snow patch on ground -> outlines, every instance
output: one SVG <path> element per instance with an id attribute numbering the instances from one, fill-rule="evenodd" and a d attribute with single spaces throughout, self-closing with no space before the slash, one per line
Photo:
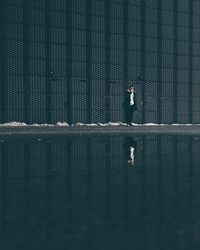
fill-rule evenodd
<path id="1" fill-rule="evenodd" d="M 107 123 L 96 123 L 100 126 L 126 126 L 127 124 L 126 123 L 118 122 L 109 122 Z"/>
<path id="2" fill-rule="evenodd" d="M 26 126 L 40 126 L 38 127 L 43 126 L 43 127 L 56 126 L 53 124 L 40 124 L 34 123 L 36 124 L 29 124 L 31 125 L 26 124 Z"/>
<path id="3" fill-rule="evenodd" d="M 62 127 L 81 126 L 95 127 L 100 126 L 104 127 L 109 126 L 127 126 L 127 124 L 122 122 L 117 122 L 99 123 L 95 123 L 87 124 L 78 122 L 70 126 L 68 123 L 64 122 L 60 122 L 60 121 L 55 124 L 36 124 L 38 123 L 31 124 L 27 124 L 23 122 L 19 122 L 13 121 L 11 122 L 0 124 L 0 127 L 8 126 L 12 127 L 27 126 L 37 126 L 41 127 L 56 126 Z M 142 124 L 132 123 L 132 126 L 185 126 L 200 125 L 200 124 L 162 124 L 150 123 Z"/>
<path id="4" fill-rule="evenodd" d="M 0 126 L 27 126 L 27 124 L 26 123 L 16 122 L 10 122 L 6 123 L 0 124 Z"/>
<path id="5" fill-rule="evenodd" d="M 69 126 L 69 124 L 65 122 L 58 122 L 57 121 L 56 126 Z"/>
<path id="6" fill-rule="evenodd" d="M 73 124 L 72 126 L 98 126 L 98 125 L 94 123 L 88 124 L 86 124 L 78 122 L 78 123 Z"/>

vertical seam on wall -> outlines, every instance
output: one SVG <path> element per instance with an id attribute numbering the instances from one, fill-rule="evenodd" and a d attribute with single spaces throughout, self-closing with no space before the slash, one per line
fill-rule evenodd
<path id="1" fill-rule="evenodd" d="M 104 0 L 105 8 L 105 112 L 106 112 L 105 116 L 106 122 L 109 122 L 110 120 L 110 83 L 111 85 L 110 80 L 110 1 Z"/>
<path id="2" fill-rule="evenodd" d="M 86 0 L 85 5 L 86 3 L 86 73 L 87 85 L 86 102 L 87 108 L 86 119 L 87 123 L 90 123 L 91 121 L 91 114 L 92 106 L 91 108 L 92 103 L 91 98 L 92 93 L 91 82 L 91 72 L 92 74 L 91 67 L 92 65 L 91 60 L 92 38 L 92 16 L 91 9 L 92 1 L 90 0 Z"/>
<path id="3" fill-rule="evenodd" d="M 141 39 L 140 43 L 141 42 L 141 73 L 145 78 L 145 0 L 141 0 L 141 25 L 140 27 Z M 143 83 L 142 94 L 142 104 L 143 102 L 142 109 L 142 122 L 144 125 L 145 121 L 145 82 Z"/>
<path id="4" fill-rule="evenodd" d="M 51 114 L 52 108 L 51 101 L 51 74 L 50 76 L 51 68 L 51 0 L 45 0 L 45 109 L 46 121 L 47 123 L 51 123 Z"/>
<path id="5" fill-rule="evenodd" d="M 173 47 L 174 51 L 173 52 L 173 70 L 174 68 L 173 77 L 173 112 L 173 122 L 176 123 L 177 123 L 177 96 L 178 91 L 177 74 L 177 38 L 177 27 L 178 23 L 177 16 L 177 5 L 178 0 L 177 0 L 173 2 L 173 12 L 174 16 L 173 17 L 173 26 L 174 24 L 173 31 L 173 38 L 174 36 Z"/>
<path id="6" fill-rule="evenodd" d="M 124 93 L 125 93 L 127 85 L 128 77 L 128 62 L 129 64 L 128 57 L 128 8 L 129 0 L 124 0 L 123 3 L 123 87 Z"/>
<path id="7" fill-rule="evenodd" d="M 189 81 L 188 85 L 189 101 L 189 123 L 192 123 L 193 121 L 192 116 L 193 118 L 193 108 L 192 104 L 193 86 L 193 78 L 192 74 L 193 70 L 193 1 L 188 1 L 189 13 L 189 28 L 188 30 L 189 34 L 188 39 L 189 39 L 188 43 L 189 49 L 188 47 L 189 61 Z"/>
<path id="8" fill-rule="evenodd" d="M 72 0 L 67 0 L 69 1 L 65 1 L 66 17 L 66 59 L 66 70 L 67 88 L 67 96 L 66 107 L 67 117 L 67 121 L 70 125 L 72 122 L 72 100 L 71 95 L 72 97 Z"/>
<path id="9" fill-rule="evenodd" d="M 130 0 L 125 0 L 123 3 L 123 81 L 126 83 L 128 80 L 128 1 Z"/>
<path id="10" fill-rule="evenodd" d="M 157 2 L 157 36 L 158 42 L 157 59 L 158 74 L 157 85 L 157 121 L 159 125 L 162 121 L 162 100 L 161 96 L 162 92 L 162 79 L 161 75 L 162 67 L 162 30 L 162 2 L 159 0 Z"/>
<path id="11" fill-rule="evenodd" d="M 23 72 L 23 78 L 24 84 L 23 82 L 24 92 L 24 121 L 28 123 L 29 121 L 30 113 L 29 115 L 30 109 L 30 5 L 29 1 L 25 0 L 23 2 L 23 34 L 24 44 L 23 53 L 24 51 L 23 57 L 23 61 L 24 65 L 22 66 L 24 67 Z"/>
<path id="12" fill-rule="evenodd" d="M 5 56 L 6 52 L 5 39 L 6 31 L 5 33 L 6 18 L 5 14 L 6 6 L 6 2 L 3 0 L 2 0 L 0 6 L 0 46 L 0 54 L 1 58 L 0 63 L 0 75 L 1 83 L 0 81 L 1 88 L 0 86 L 1 92 L 0 94 L 1 98 L 1 104 L 0 111 L 1 109 L 0 116 L 0 122 L 3 123 L 6 121 L 6 105 L 5 96 L 6 78 L 6 63 Z"/>

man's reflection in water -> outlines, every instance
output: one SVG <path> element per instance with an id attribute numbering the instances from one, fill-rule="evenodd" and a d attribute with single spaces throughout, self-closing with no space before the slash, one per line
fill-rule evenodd
<path id="1" fill-rule="evenodd" d="M 125 146 L 126 154 L 127 162 L 131 167 L 135 167 L 136 163 L 137 147 L 137 140 L 135 140 L 135 139 L 131 137 L 127 137 L 126 139 L 125 137 Z"/>

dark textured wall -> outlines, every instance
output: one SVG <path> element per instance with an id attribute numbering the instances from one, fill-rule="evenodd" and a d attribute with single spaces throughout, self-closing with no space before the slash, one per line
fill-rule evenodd
<path id="1" fill-rule="evenodd" d="M 182 0 L 90 0 L 2 0 L 0 8 L 0 54 L 1 58 L 0 79 L 0 121 L 23 121 L 29 123 L 39 123 L 63 121 L 71 123 L 82 122 L 87 123 L 94 122 L 123 121 L 123 112 L 122 105 L 124 93 L 128 81 L 137 80 L 140 75 L 144 78 L 136 83 L 138 96 L 138 110 L 133 121 L 141 123 L 147 122 L 164 123 L 200 123 L 200 92 L 199 88 L 200 70 L 200 37 L 199 33 L 200 13 L 200 1 Z"/>

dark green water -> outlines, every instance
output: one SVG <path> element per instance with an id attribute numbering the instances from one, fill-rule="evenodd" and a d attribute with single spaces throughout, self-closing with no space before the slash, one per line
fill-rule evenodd
<path id="1" fill-rule="evenodd" d="M 97 250 L 176 250 L 181 249 L 196 250 L 200 249 L 200 137 L 156 136 L 138 136 L 131 137 L 80 137 L 46 138 L 2 138 L 0 146 L 0 249 L 5 250 Z"/>

